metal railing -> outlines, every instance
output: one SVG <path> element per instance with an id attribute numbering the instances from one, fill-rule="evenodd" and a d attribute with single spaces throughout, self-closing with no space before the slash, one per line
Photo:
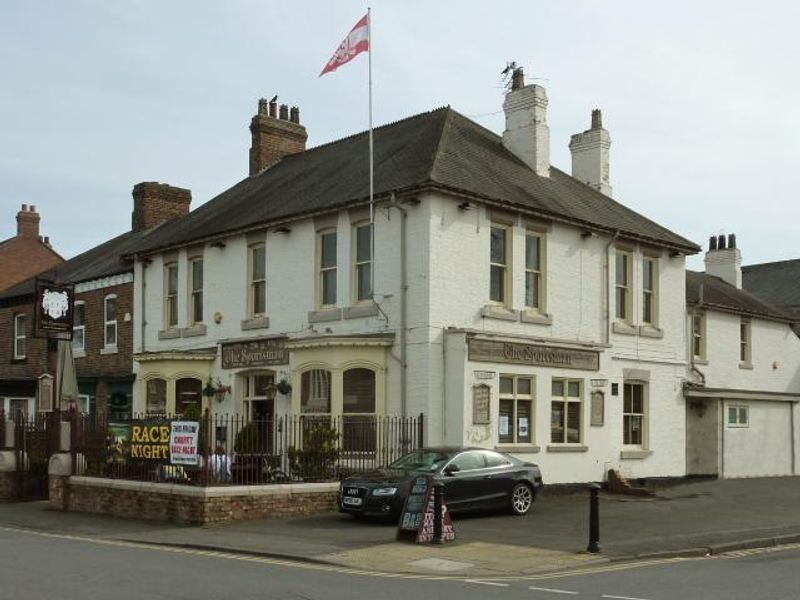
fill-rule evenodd
<path id="1" fill-rule="evenodd" d="M 88 475 L 118 479 L 180 483 L 190 485 L 250 485 L 307 481 L 335 481 L 350 475 L 385 467 L 401 456 L 422 446 L 424 434 L 424 415 L 406 418 L 387 416 L 354 416 L 286 415 L 264 418 L 250 418 L 240 415 L 213 415 L 206 413 L 194 422 L 180 416 L 160 416 L 144 415 L 125 420 L 109 420 L 106 415 L 71 415 L 71 449 L 75 464 L 81 465 L 81 471 Z M 197 449 L 194 461 L 176 460 L 170 453 L 169 435 L 176 421 L 192 423 L 188 447 Z"/>

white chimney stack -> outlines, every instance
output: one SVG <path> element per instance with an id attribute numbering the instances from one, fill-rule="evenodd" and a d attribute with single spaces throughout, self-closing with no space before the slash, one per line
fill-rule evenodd
<path id="1" fill-rule="evenodd" d="M 713 276 L 717 276 L 738 289 L 742 289 L 741 253 L 736 246 L 736 234 L 729 234 L 727 238 L 723 235 L 710 237 L 708 252 L 705 257 L 705 265 L 706 273 Z"/>
<path id="2" fill-rule="evenodd" d="M 524 85 L 524 76 L 522 68 L 518 67 L 513 70 L 511 90 L 506 95 L 503 107 L 505 113 L 506 127 L 502 137 L 503 145 L 534 170 L 538 176 L 550 177 L 550 134 L 546 119 L 546 111 L 548 103 L 546 91 L 541 85 Z"/>
<path id="3" fill-rule="evenodd" d="M 608 131 L 602 127 L 602 115 L 600 109 L 594 109 L 592 113 L 590 129 L 578 134 L 572 135 L 569 146 L 572 156 L 572 176 L 598 190 L 611 198 L 613 189 L 610 184 L 610 150 L 611 140 Z"/>

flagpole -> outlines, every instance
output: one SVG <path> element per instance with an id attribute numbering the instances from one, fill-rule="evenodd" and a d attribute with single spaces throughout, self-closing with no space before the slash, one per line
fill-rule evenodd
<path id="1" fill-rule="evenodd" d="M 368 84 L 369 106 L 369 202 L 370 224 L 371 251 L 370 296 L 374 303 L 374 292 L 375 282 L 374 277 L 375 267 L 375 238 L 374 215 L 374 177 L 373 154 L 373 132 L 372 109 L 372 54 L 371 25 L 371 8 L 368 6 L 367 21 L 368 49 Z"/>

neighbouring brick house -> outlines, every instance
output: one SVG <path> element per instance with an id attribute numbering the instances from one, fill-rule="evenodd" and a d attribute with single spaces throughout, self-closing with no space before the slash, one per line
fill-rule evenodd
<path id="1" fill-rule="evenodd" d="M 133 266 L 121 258 L 144 241 L 166 221 L 188 213 L 191 197 L 189 190 L 153 182 L 143 182 L 133 188 L 134 207 L 131 230 L 16 285 L 0 294 L 0 327 L 9 333 L 8 342 L 0 343 L 0 407 L 7 411 L 22 410 L 28 414 L 47 408 L 51 404 L 43 395 L 48 395 L 56 369 L 56 343 L 33 337 L 33 316 L 36 277 L 75 285 L 75 318 L 72 344 L 80 395 L 78 409 L 84 412 L 106 412 L 113 416 L 123 416 L 131 413 L 133 326 Z"/>
<path id="2" fill-rule="evenodd" d="M 40 216 L 34 205 L 22 204 L 21 209 L 16 216 L 17 224 L 17 235 L 0 242 L 0 290 L 5 290 L 22 281 L 62 262 L 63 258 L 53 250 L 48 237 L 42 237 L 39 232 Z"/>

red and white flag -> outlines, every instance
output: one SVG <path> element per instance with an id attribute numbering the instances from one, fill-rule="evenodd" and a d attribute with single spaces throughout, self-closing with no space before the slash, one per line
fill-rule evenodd
<path id="1" fill-rule="evenodd" d="M 335 70 L 353 59 L 362 52 L 369 51 L 369 24 L 368 15 L 365 15 L 352 29 L 344 40 L 336 50 L 331 59 L 327 62 L 319 76 Z"/>

